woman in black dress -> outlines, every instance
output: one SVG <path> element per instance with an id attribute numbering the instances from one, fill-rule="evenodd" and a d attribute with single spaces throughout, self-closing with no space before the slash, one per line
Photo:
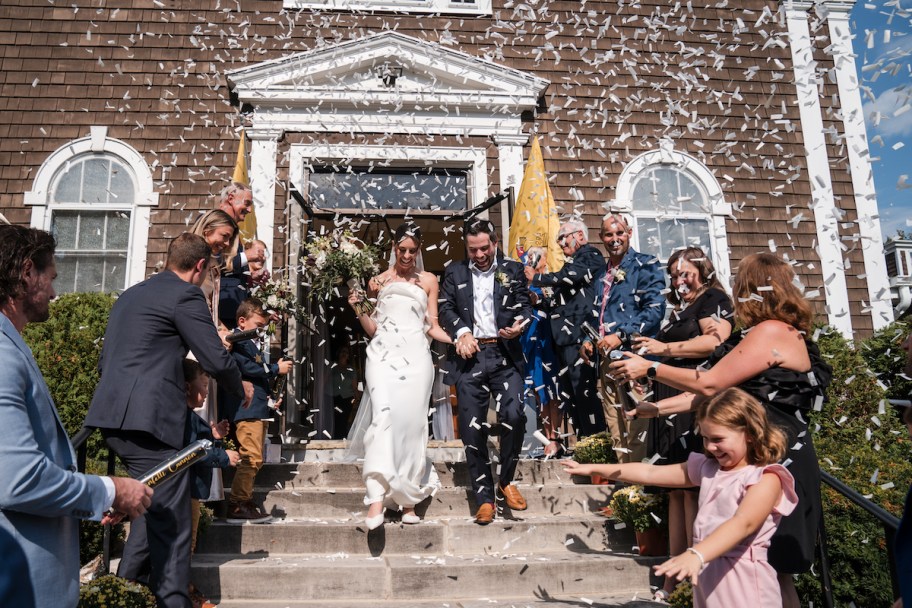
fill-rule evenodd
<path id="1" fill-rule="evenodd" d="M 700 248 L 692 247 L 674 252 L 666 265 L 671 284 L 667 297 L 672 309 L 669 317 L 654 339 L 642 336 L 633 339 L 633 350 L 641 355 L 658 356 L 661 363 L 683 368 L 694 369 L 705 362 L 715 349 L 731 335 L 733 327 L 733 310 L 731 301 L 718 280 L 712 263 Z M 685 462 L 691 452 L 702 451 L 702 443 L 693 428 L 693 415 L 688 410 L 667 418 L 653 419 L 650 423 L 647 440 L 647 453 L 654 458 L 658 456 L 656 464 L 665 465 Z M 669 505 L 668 521 L 669 535 L 669 555 L 673 557 L 682 553 L 692 544 L 693 521 L 696 516 L 698 493 L 692 489 L 673 489 L 668 491 Z M 683 391 L 656 381 L 653 386 L 653 399 L 657 401 L 678 395 Z M 668 576 L 663 590 L 657 592 L 657 599 L 666 599 L 674 588 L 676 582 Z"/>
<path id="2" fill-rule="evenodd" d="M 648 375 L 660 382 L 688 392 L 654 403 L 640 402 L 634 415 L 652 417 L 691 410 L 697 402 L 732 386 L 738 386 L 762 402 L 767 408 L 769 419 L 787 433 L 790 448 L 783 461 L 795 478 L 799 504 L 792 514 L 782 519 L 769 547 L 768 560 L 779 574 L 784 607 L 799 606 L 791 575 L 809 570 L 813 562 L 815 542 L 820 515 L 820 471 L 807 423 L 810 412 L 821 405 L 833 371 L 821 358 L 818 348 L 809 338 L 813 319 L 812 308 L 794 282 L 795 276 L 789 264 L 771 254 L 755 254 L 745 257 L 739 266 L 733 290 L 735 316 L 741 328 L 715 351 L 708 362 L 710 369 L 686 369 L 647 360 L 632 353 L 611 365 L 613 375 L 623 381 Z"/>

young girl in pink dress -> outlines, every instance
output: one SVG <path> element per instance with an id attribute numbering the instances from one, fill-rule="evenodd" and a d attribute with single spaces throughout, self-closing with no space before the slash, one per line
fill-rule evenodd
<path id="1" fill-rule="evenodd" d="M 629 483 L 679 488 L 699 486 L 699 509 L 694 525 L 694 544 L 683 553 L 656 567 L 656 573 L 682 580 L 689 577 L 694 585 L 694 608 L 724 608 L 741 605 L 746 601 L 756 608 L 781 608 L 782 600 L 776 573 L 765 558 L 769 542 L 782 516 L 789 514 L 797 504 L 793 477 L 778 461 L 786 450 L 786 436 L 781 430 L 769 424 L 764 406 L 740 389 L 730 388 L 700 406 L 695 419 L 706 454 L 692 453 L 686 463 L 662 466 L 640 463 L 597 465 L 583 465 L 570 461 L 564 466 L 567 473 L 583 475 L 595 474 Z"/>

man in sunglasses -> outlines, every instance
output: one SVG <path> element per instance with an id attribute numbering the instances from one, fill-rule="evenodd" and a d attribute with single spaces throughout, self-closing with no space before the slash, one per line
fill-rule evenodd
<path id="1" fill-rule="evenodd" d="M 582 325 L 587 322 L 594 327 L 597 321 L 593 306 L 596 296 L 596 284 L 605 270 L 605 261 L 598 249 L 588 243 L 588 229 L 581 220 L 573 219 L 562 224 L 558 232 L 557 243 L 565 255 L 565 263 L 559 271 L 548 273 L 538 273 L 530 266 L 526 266 L 524 273 L 533 286 L 549 289 L 551 295 L 539 307 L 549 313 L 554 346 L 560 367 L 558 371 L 563 409 L 570 416 L 578 438 L 605 431 L 606 425 L 596 386 L 596 368 L 593 363 L 579 361 L 581 346 L 586 338 Z"/>

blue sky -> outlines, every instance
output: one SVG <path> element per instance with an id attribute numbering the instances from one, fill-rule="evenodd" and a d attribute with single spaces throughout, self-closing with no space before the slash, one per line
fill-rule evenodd
<path id="1" fill-rule="evenodd" d="M 857 66 L 862 86 L 862 96 L 882 229 L 885 238 L 895 236 L 897 228 L 912 233 L 912 0 L 877 0 L 870 2 L 859 0 L 854 7 L 851 17 Z"/>

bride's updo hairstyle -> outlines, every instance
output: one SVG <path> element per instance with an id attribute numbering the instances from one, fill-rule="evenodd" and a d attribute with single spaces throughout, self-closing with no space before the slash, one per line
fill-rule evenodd
<path id="1" fill-rule="evenodd" d="M 734 283 L 733 294 L 735 316 L 744 327 L 749 328 L 767 320 L 779 320 L 806 334 L 810 331 L 813 321 L 813 309 L 796 283 L 796 277 L 790 265 L 776 256 L 769 254 L 752 254 L 744 258 L 739 265 Z"/>
<path id="2" fill-rule="evenodd" d="M 422 237 L 420 228 L 415 224 L 411 222 L 405 222 L 397 227 L 394 233 L 394 244 L 397 244 L 406 238 L 411 238 L 420 246 L 422 242 Z"/>

